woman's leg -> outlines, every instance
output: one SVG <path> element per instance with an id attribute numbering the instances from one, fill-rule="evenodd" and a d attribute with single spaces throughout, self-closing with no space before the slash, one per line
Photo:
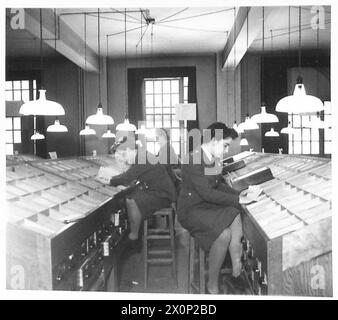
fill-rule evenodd
<path id="1" fill-rule="evenodd" d="M 229 250 L 232 262 L 232 274 L 235 278 L 241 274 L 242 263 L 241 265 L 242 248 L 241 239 L 243 234 L 242 229 L 242 225 L 241 218 L 240 214 L 238 214 L 230 226 L 231 234 L 231 239 L 229 247 Z"/>
<path id="2" fill-rule="evenodd" d="M 214 294 L 218 294 L 219 290 L 218 281 L 221 268 L 226 255 L 227 250 L 229 246 L 231 239 L 231 232 L 230 228 L 226 228 L 219 236 L 214 242 L 211 247 L 209 253 L 209 276 L 208 283 L 207 287 L 210 293 Z"/>
<path id="3" fill-rule="evenodd" d="M 130 199 L 126 198 L 126 203 L 128 218 L 130 226 L 130 232 L 128 237 L 132 240 L 137 240 L 139 235 L 139 231 L 142 220 L 142 215 L 134 199 Z"/>

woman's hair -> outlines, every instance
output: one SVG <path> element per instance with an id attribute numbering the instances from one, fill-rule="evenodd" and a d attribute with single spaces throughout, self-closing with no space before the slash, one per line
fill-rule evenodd
<path id="1" fill-rule="evenodd" d="M 210 138 L 216 138 L 217 140 L 229 138 L 235 139 L 239 136 L 238 135 L 237 131 L 232 128 L 228 128 L 224 123 L 220 122 L 215 122 L 208 126 L 207 129 L 210 130 L 211 135 Z M 219 131 L 222 130 L 222 137 L 218 134 L 215 133 Z"/>

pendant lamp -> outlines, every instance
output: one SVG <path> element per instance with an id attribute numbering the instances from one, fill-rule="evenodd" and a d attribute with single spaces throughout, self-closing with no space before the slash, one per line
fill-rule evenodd
<path id="1" fill-rule="evenodd" d="M 102 138 L 114 138 L 116 137 L 114 133 L 113 134 L 109 128 L 102 136 Z"/>
<path id="2" fill-rule="evenodd" d="M 242 133 L 244 133 L 244 130 L 242 129 L 243 128 L 238 126 L 236 121 L 234 121 L 233 129 L 239 134 Z"/>
<path id="3" fill-rule="evenodd" d="M 258 124 L 249 117 L 249 114 L 247 114 L 245 121 L 239 124 L 239 130 L 244 130 L 242 131 L 250 130 L 254 130 L 259 129 L 259 128 Z"/>
<path id="4" fill-rule="evenodd" d="M 66 126 L 65 125 L 61 125 L 59 120 L 57 119 L 55 120 L 53 125 L 48 126 L 47 131 L 48 132 L 68 132 L 68 130 Z"/>
<path id="5" fill-rule="evenodd" d="M 66 126 L 65 125 L 61 125 L 59 120 L 57 117 L 53 125 L 51 125 L 47 128 L 47 132 L 68 132 L 68 130 Z M 55 54 L 57 54 L 56 46 L 57 34 L 56 29 L 57 31 L 57 22 L 56 9 L 54 9 L 54 46 Z M 56 93 L 58 92 L 57 81 L 57 77 L 55 80 L 55 91 Z M 55 68 L 55 75 L 56 73 L 56 66 Z"/>
<path id="6" fill-rule="evenodd" d="M 288 125 L 288 126 L 281 129 L 281 133 L 284 134 L 293 135 L 295 133 L 295 129 L 291 126 L 291 122 L 289 120 Z"/>
<path id="7" fill-rule="evenodd" d="M 245 132 L 243 131 L 250 130 L 254 130 L 259 129 L 259 127 L 256 122 L 252 120 L 249 115 L 249 82 L 248 84 L 249 72 L 248 59 L 246 59 L 246 71 L 247 69 L 246 86 L 247 88 L 246 93 L 247 99 L 246 104 L 247 114 L 244 122 L 240 123 L 238 126 L 239 130 Z M 249 21 L 247 17 L 247 30 L 246 34 L 247 40 L 247 50 L 249 46 L 248 34 L 249 36 Z"/>
<path id="8" fill-rule="evenodd" d="M 323 110 L 323 105 L 322 101 L 318 98 L 311 95 L 307 95 L 301 74 L 301 6 L 299 6 L 299 37 L 298 54 L 299 74 L 296 85 L 294 90 L 293 95 L 288 96 L 283 98 L 277 103 L 276 107 L 276 111 L 281 112 L 292 113 L 297 114 L 318 112 Z"/>
<path id="9" fill-rule="evenodd" d="M 90 128 L 88 124 L 87 126 L 86 124 L 85 129 L 82 129 L 79 134 L 82 135 L 95 135 L 96 133 L 96 131 L 95 130 Z"/>
<path id="10" fill-rule="evenodd" d="M 278 123 L 279 121 L 278 117 L 275 115 L 271 113 L 267 113 L 266 110 L 266 106 L 264 102 L 261 102 L 261 112 L 257 114 L 254 114 L 251 118 L 254 122 L 259 123 Z M 262 51 L 261 72 L 261 85 L 262 97 L 262 101 L 264 101 L 265 97 L 265 90 L 264 73 L 265 51 L 265 17 L 264 12 L 265 14 L 264 7 L 262 9 Z M 272 48 L 272 29 L 271 31 L 271 50 Z"/>
<path id="11" fill-rule="evenodd" d="M 97 112 L 94 114 L 89 116 L 86 121 L 86 124 L 95 125 L 110 125 L 114 124 L 114 121 L 112 117 L 103 113 L 102 105 L 101 100 L 101 74 L 100 43 L 100 9 L 98 9 L 98 40 L 98 49 L 99 77 L 98 81 L 99 99 L 99 103 L 97 108 Z"/>
<path id="12" fill-rule="evenodd" d="M 279 137 L 279 133 L 278 132 L 273 129 L 275 128 L 271 128 L 270 131 L 269 131 L 265 133 L 265 137 Z"/>
<path id="13" fill-rule="evenodd" d="M 291 8 L 289 5 L 288 10 L 288 35 L 289 33 L 288 40 L 288 47 L 289 53 L 291 50 L 291 36 L 290 38 L 291 30 Z M 295 134 L 295 130 L 292 126 L 290 121 L 288 121 L 288 126 L 281 129 L 280 133 L 282 134 L 286 134 L 291 135 Z"/>
<path id="14" fill-rule="evenodd" d="M 117 125 L 116 130 L 119 131 L 135 131 L 137 130 L 136 126 L 132 124 L 129 122 L 128 113 L 128 89 L 127 91 L 128 82 L 127 77 L 128 79 L 127 64 L 127 25 L 126 18 L 127 14 L 125 9 L 124 19 L 125 29 L 124 35 L 125 37 L 125 101 L 126 113 L 125 117 L 124 122 Z"/>
<path id="15" fill-rule="evenodd" d="M 41 135 L 38 131 L 34 131 L 36 132 L 31 136 L 31 140 L 41 140 L 45 139 L 45 137 L 42 133 Z"/>
<path id="16" fill-rule="evenodd" d="M 246 138 L 242 138 L 240 142 L 240 146 L 248 146 L 249 145 L 247 139 Z"/>
<path id="17" fill-rule="evenodd" d="M 40 58 L 41 80 L 41 88 L 39 91 L 39 98 L 36 100 L 29 101 L 23 104 L 20 108 L 19 113 L 26 116 L 28 115 L 41 116 L 60 116 L 65 114 L 64 107 L 63 109 L 62 105 L 54 101 L 47 100 L 46 95 L 46 91 L 43 87 L 44 82 L 43 75 L 43 51 L 42 28 L 42 10 L 40 7 Z"/>
<path id="18" fill-rule="evenodd" d="M 278 123 L 279 121 L 278 117 L 276 115 L 269 113 L 266 112 L 266 107 L 263 103 L 261 107 L 261 112 L 258 114 L 253 115 L 251 118 L 251 120 L 257 123 Z"/>

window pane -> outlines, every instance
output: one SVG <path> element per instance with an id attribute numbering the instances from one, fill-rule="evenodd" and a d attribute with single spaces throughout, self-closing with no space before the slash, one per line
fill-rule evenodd
<path id="1" fill-rule="evenodd" d="M 304 127 L 303 132 L 303 141 L 306 140 L 304 141 L 309 141 L 310 139 L 310 129 L 305 129 Z"/>
<path id="2" fill-rule="evenodd" d="M 177 106 L 175 105 L 179 104 L 179 94 L 172 94 L 172 106 Z"/>
<path id="3" fill-rule="evenodd" d="M 179 128 L 179 121 L 173 120 L 172 121 L 172 127 L 175 128 Z"/>
<path id="4" fill-rule="evenodd" d="M 184 86 L 188 86 L 188 80 L 189 78 L 188 77 L 184 77 L 183 82 L 184 82 Z"/>
<path id="5" fill-rule="evenodd" d="M 180 130 L 178 129 L 172 129 L 171 132 L 171 140 L 174 141 L 180 141 Z"/>
<path id="6" fill-rule="evenodd" d="M 293 127 L 300 127 L 300 116 L 298 115 L 293 115 Z"/>
<path id="7" fill-rule="evenodd" d="M 170 80 L 166 80 L 164 81 L 163 82 L 163 93 L 170 93 Z"/>
<path id="8" fill-rule="evenodd" d="M 330 114 L 332 113 L 331 102 L 329 101 L 325 101 L 324 104 L 324 113 Z"/>
<path id="9" fill-rule="evenodd" d="M 12 101 L 13 99 L 13 95 L 12 91 L 6 91 L 5 94 L 5 100 L 8 101 Z"/>
<path id="10" fill-rule="evenodd" d="M 290 121 L 292 125 L 292 116 L 291 114 L 290 114 L 288 114 L 288 121 Z"/>
<path id="11" fill-rule="evenodd" d="M 162 108 L 160 107 L 158 107 L 154 109 L 154 113 L 157 114 L 162 114 Z"/>
<path id="12" fill-rule="evenodd" d="M 295 129 L 294 131 L 293 140 L 298 141 L 302 140 L 301 139 L 301 129 Z"/>
<path id="13" fill-rule="evenodd" d="M 325 129 L 324 132 L 324 140 L 332 140 L 332 129 Z"/>
<path id="14" fill-rule="evenodd" d="M 6 130 L 12 130 L 12 117 L 7 117 L 6 120 Z"/>
<path id="15" fill-rule="evenodd" d="M 162 107 L 162 95 L 155 95 L 155 106 L 159 106 Z"/>
<path id="16" fill-rule="evenodd" d="M 154 81 L 154 87 L 155 91 L 153 92 L 157 93 L 161 93 L 162 91 L 162 81 Z"/>
<path id="17" fill-rule="evenodd" d="M 14 131 L 14 143 L 21 143 L 21 131 Z"/>
<path id="18" fill-rule="evenodd" d="M 289 145 L 288 150 L 289 148 L 288 152 L 289 154 L 293 154 L 293 143 L 291 142 L 289 142 Z"/>
<path id="19" fill-rule="evenodd" d="M 311 153 L 310 148 L 310 142 L 306 141 L 307 142 L 303 142 L 303 152 L 301 153 L 305 154 L 309 154 Z"/>
<path id="20" fill-rule="evenodd" d="M 5 89 L 8 90 L 12 90 L 12 81 L 6 81 L 5 85 Z"/>
<path id="21" fill-rule="evenodd" d="M 319 139 L 319 130 L 317 129 L 311 129 L 311 140 L 318 141 Z"/>
<path id="22" fill-rule="evenodd" d="M 294 154 L 301 154 L 302 150 L 301 149 L 301 142 L 299 142 L 295 141 L 294 144 Z"/>
<path id="23" fill-rule="evenodd" d="M 13 140 L 12 131 L 5 131 L 5 142 L 8 143 L 13 143 Z"/>
<path id="24" fill-rule="evenodd" d="M 145 86 L 146 94 L 154 93 L 153 92 L 153 81 L 147 81 L 145 82 Z"/>
<path id="25" fill-rule="evenodd" d="M 34 89 L 38 88 L 36 86 L 36 80 L 33 80 L 33 89 Z M 34 91 L 36 91 L 35 89 Z"/>
<path id="26" fill-rule="evenodd" d="M 33 93 L 33 100 L 36 100 L 37 92 L 34 88 Z"/>
<path id="27" fill-rule="evenodd" d="M 19 130 L 21 130 L 21 118 L 19 117 L 14 117 L 14 129 Z"/>
<path id="28" fill-rule="evenodd" d="M 163 113 L 166 114 L 171 114 L 171 108 L 163 108 Z"/>
<path id="29" fill-rule="evenodd" d="M 332 145 L 331 141 L 325 141 L 324 144 L 324 153 L 326 154 L 330 154 L 332 153 L 331 148 L 331 143 Z"/>
<path id="30" fill-rule="evenodd" d="M 153 114 L 154 113 L 154 109 L 152 108 L 147 107 L 146 110 L 146 114 Z"/>
<path id="31" fill-rule="evenodd" d="M 6 155 L 13 155 L 13 144 L 6 144 Z"/>
<path id="32" fill-rule="evenodd" d="M 332 116 L 331 114 L 329 115 L 325 115 L 324 118 L 325 124 L 326 124 L 330 127 L 332 127 Z"/>
<path id="33" fill-rule="evenodd" d="M 20 84 L 20 80 L 18 81 L 13 81 L 13 88 L 16 89 L 20 90 L 21 88 Z"/>
<path id="34" fill-rule="evenodd" d="M 29 80 L 22 80 L 21 83 L 21 88 L 24 89 L 29 89 Z"/>
<path id="35" fill-rule="evenodd" d="M 22 99 L 24 102 L 28 102 L 29 100 L 29 90 L 23 90 L 22 93 Z"/>
<path id="36" fill-rule="evenodd" d="M 311 144 L 311 154 L 319 154 L 319 141 L 312 141 Z"/>
<path id="37" fill-rule="evenodd" d="M 14 100 L 18 101 L 21 100 L 21 91 L 14 91 Z"/>
<path id="38" fill-rule="evenodd" d="M 180 143 L 178 142 L 174 142 L 173 141 L 172 146 L 176 154 L 180 154 Z"/>
<path id="39" fill-rule="evenodd" d="M 179 80 L 172 80 L 171 83 L 171 92 L 174 93 L 179 93 Z"/>
<path id="40" fill-rule="evenodd" d="M 154 120 L 154 116 L 152 115 L 147 115 L 146 117 L 146 121 L 149 122 L 155 121 Z"/>
<path id="41" fill-rule="evenodd" d="M 146 95 L 146 106 L 148 107 L 153 106 L 153 95 Z"/>
<path id="42" fill-rule="evenodd" d="M 164 94 L 163 97 L 163 106 L 167 106 L 169 107 L 171 106 L 170 95 L 171 94 Z"/>

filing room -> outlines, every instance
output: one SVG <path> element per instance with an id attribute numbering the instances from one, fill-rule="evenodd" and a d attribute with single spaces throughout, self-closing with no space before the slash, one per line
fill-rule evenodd
<path id="1" fill-rule="evenodd" d="M 331 6 L 319 6 L 187 7 L 70 8 L 6 8 L 5 150 L 6 154 L 6 285 L 8 290 L 48 290 L 185 294 L 189 297 L 203 294 L 224 295 L 332 297 L 332 179 L 331 34 Z"/>

